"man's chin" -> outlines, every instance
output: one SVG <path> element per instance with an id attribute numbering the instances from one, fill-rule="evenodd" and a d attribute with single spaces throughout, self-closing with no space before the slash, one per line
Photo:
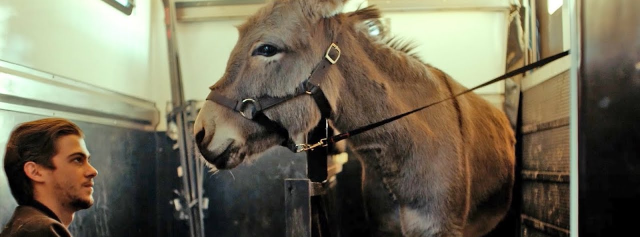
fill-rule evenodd
<path id="1" fill-rule="evenodd" d="M 94 202 L 93 198 L 84 198 L 86 199 L 76 198 L 78 199 L 74 199 L 71 203 L 71 206 L 78 210 L 87 209 L 91 207 L 94 203 Z"/>

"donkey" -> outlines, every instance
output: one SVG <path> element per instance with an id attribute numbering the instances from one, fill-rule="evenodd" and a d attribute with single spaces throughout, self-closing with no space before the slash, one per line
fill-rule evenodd
<path id="1" fill-rule="evenodd" d="M 421 105 L 448 98 L 467 89 L 444 72 L 423 62 L 407 51 L 404 44 L 385 43 L 373 38 L 361 29 L 363 22 L 380 18 L 379 9 L 369 7 L 348 13 L 339 13 L 347 0 L 276 0 L 268 3 L 239 27 L 239 39 L 230 56 L 225 75 L 210 88 L 211 93 L 201 109 L 194 125 L 194 136 L 204 158 L 219 169 L 232 169 L 245 160 L 252 160 L 269 148 L 283 143 L 288 137 L 300 142 L 320 121 L 322 112 L 311 97 L 304 95 L 292 97 L 303 83 L 330 51 L 335 64 L 329 66 L 319 84 L 331 109 L 330 124 L 336 131 L 348 131 L 413 109 Z M 514 134 L 504 113 L 474 93 L 468 93 L 348 139 L 346 144 L 363 165 L 363 195 L 366 202 L 368 220 L 377 236 L 482 236 L 492 230 L 508 211 L 514 182 Z M 264 118 L 283 128 L 287 134 L 269 128 L 240 112 L 257 109 L 257 98 L 290 98 L 261 112 Z M 243 108 L 250 103 L 252 108 Z"/>

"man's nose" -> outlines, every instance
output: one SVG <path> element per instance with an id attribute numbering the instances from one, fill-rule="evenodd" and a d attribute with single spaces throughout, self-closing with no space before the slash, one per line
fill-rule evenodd
<path id="1" fill-rule="evenodd" d="M 87 177 L 93 178 L 97 176 L 98 174 L 97 168 L 96 170 L 91 164 L 87 164 L 89 165 L 89 169 L 87 175 Z"/>

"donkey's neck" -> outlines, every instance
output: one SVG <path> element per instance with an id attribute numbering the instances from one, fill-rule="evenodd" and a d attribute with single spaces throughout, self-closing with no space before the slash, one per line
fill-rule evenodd
<path id="1" fill-rule="evenodd" d="M 432 69 L 413 57 L 371 40 L 364 35 L 352 31 L 344 36 L 341 43 L 344 49 L 343 56 L 337 65 L 344 80 L 343 85 L 340 89 L 336 108 L 335 125 L 338 130 L 344 132 L 400 114 L 441 98 L 442 93 L 434 93 L 447 88 L 442 86 L 442 82 L 432 75 Z M 427 124 L 410 116 L 361 134 L 350 139 L 351 143 L 354 148 L 379 144 L 389 147 L 397 146 L 405 148 L 413 143 L 412 136 L 426 136 L 426 132 L 430 130 Z"/>

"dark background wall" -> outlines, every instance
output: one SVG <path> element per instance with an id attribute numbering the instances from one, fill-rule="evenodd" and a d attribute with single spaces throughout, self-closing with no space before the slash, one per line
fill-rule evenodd
<path id="1" fill-rule="evenodd" d="M 204 188 L 204 196 L 209 199 L 209 205 L 205 213 L 204 223 L 206 236 L 285 236 L 284 182 L 285 178 L 306 178 L 306 160 L 304 154 L 295 154 L 283 147 L 276 147 L 269 150 L 260 158 L 252 162 L 246 162 L 231 170 L 224 170 L 214 174 L 205 175 Z"/>

